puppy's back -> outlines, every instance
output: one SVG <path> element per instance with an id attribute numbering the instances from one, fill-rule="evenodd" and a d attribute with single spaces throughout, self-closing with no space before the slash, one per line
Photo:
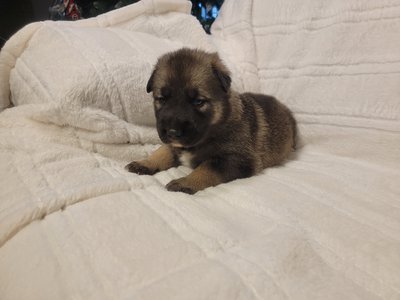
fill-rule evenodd
<path id="1" fill-rule="evenodd" d="M 275 98 L 267 95 L 250 93 L 245 93 L 241 95 L 243 100 L 252 102 L 255 108 L 258 126 L 255 138 L 258 145 L 257 149 L 262 158 L 263 166 L 264 168 L 279 164 L 288 157 L 290 153 L 295 147 L 297 131 L 297 127 L 296 122 L 290 110 Z"/>

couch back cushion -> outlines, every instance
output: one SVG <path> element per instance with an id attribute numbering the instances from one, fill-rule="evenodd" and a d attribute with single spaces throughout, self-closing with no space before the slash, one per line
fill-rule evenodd
<path id="1" fill-rule="evenodd" d="M 396 131 L 400 130 L 400 0 L 331 1 L 309 0 L 300 1 L 292 0 L 252 0 L 232 1 L 226 0 L 219 16 L 212 28 L 213 38 L 219 49 L 228 60 L 235 65 L 236 75 L 241 81 L 245 89 L 274 95 L 287 104 L 296 114 L 301 123 L 331 123 L 336 125 L 366 127 Z"/>

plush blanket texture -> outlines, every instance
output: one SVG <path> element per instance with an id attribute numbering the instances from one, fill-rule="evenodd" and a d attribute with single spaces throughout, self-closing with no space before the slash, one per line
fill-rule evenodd
<path id="1" fill-rule="evenodd" d="M 400 0 L 326 1 L 226 0 L 210 36 L 206 35 L 196 19 L 190 15 L 190 2 L 179 0 L 144 0 L 138 3 L 92 19 L 74 22 L 44 22 L 28 25 L 8 41 L 0 53 L 0 222 L 0 299 L 186 299 L 400 299 L 400 11 Z M 145 86 L 157 57 L 161 54 L 183 46 L 218 51 L 231 70 L 234 89 L 273 94 L 290 107 L 298 118 L 301 141 L 299 149 L 284 165 L 266 170 L 257 176 L 209 188 L 193 196 L 165 191 L 164 184 L 191 171 L 185 167 L 174 168 L 148 177 L 125 172 L 124 167 L 130 160 L 144 158 L 159 145 L 150 95 L 145 93 Z"/>

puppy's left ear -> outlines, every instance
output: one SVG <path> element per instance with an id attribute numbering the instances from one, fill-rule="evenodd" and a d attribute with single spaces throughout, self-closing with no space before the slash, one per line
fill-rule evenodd
<path id="1" fill-rule="evenodd" d="M 212 68 L 213 72 L 217 78 L 220 82 L 221 86 L 225 92 L 229 92 L 228 91 L 230 87 L 231 83 L 230 71 L 228 69 L 222 62 L 218 55 L 218 54 L 215 53 L 212 62 Z"/>
<path id="2" fill-rule="evenodd" d="M 149 93 L 153 91 L 153 87 L 154 75 L 156 70 L 154 69 L 147 83 L 146 88 L 146 92 Z"/>

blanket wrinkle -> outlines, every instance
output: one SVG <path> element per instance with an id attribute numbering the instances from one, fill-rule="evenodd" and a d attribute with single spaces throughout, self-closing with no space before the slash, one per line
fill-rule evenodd
<path id="1" fill-rule="evenodd" d="M 110 144 L 124 144 L 128 143 L 135 144 L 160 144 L 159 139 L 154 128 L 127 123 L 111 113 L 98 109 L 88 107 L 79 109 L 65 105 L 56 105 L 45 105 L 23 106 L 24 112 L 30 112 L 27 115 L 30 120 L 44 124 L 58 126 L 63 129 L 73 128 L 76 136 L 81 139 L 85 139 L 95 143 Z"/>
<path id="2" fill-rule="evenodd" d="M 196 228 L 191 224 L 177 208 L 172 205 L 168 205 L 166 201 L 160 201 L 158 194 L 154 194 L 152 189 L 149 189 L 148 192 L 153 195 L 154 199 L 158 200 L 157 203 L 161 204 L 164 209 L 159 209 L 161 207 L 151 206 L 152 203 L 148 203 L 142 200 L 144 204 L 150 208 L 153 212 L 160 216 L 161 219 L 174 231 L 185 241 L 193 244 L 207 256 L 213 253 L 220 251 L 224 248 L 222 244 L 219 241 Z M 184 235 L 181 230 L 190 232 L 191 234 L 195 233 L 196 239 L 186 239 Z M 165 217 L 165 208 L 167 208 L 175 220 L 173 221 L 164 219 Z M 184 194 L 183 198 L 188 198 L 188 196 Z"/>
<path id="3" fill-rule="evenodd" d="M 334 207 L 330 203 L 331 199 L 329 199 L 329 191 L 316 189 L 311 186 L 303 185 L 299 186 L 297 191 L 306 195 L 308 199 L 316 201 L 323 205 L 328 207 L 337 212 L 338 214 L 343 215 L 359 223 L 365 227 L 373 230 L 377 228 L 382 228 L 379 233 L 398 242 L 400 242 L 398 235 L 396 235 L 396 229 L 400 227 L 400 223 L 396 221 L 396 214 L 393 213 L 392 220 L 388 220 L 389 214 L 386 214 L 385 217 L 381 216 L 379 211 L 385 211 L 384 209 L 377 207 L 373 210 L 365 205 L 365 202 L 374 203 L 372 199 L 364 198 L 363 201 L 355 202 L 354 204 L 345 206 L 343 202 L 347 196 L 351 195 L 350 190 L 346 191 L 342 186 L 342 190 L 338 196 L 344 200 L 341 201 L 337 200 Z M 295 189 L 290 181 L 281 180 L 283 178 L 270 177 L 271 179 L 276 181 L 293 189 Z M 361 215 L 368 220 L 365 221 L 359 216 Z M 359 189 L 355 188 L 352 192 L 354 191 L 358 192 L 361 187 Z M 361 195 L 365 197 L 365 193 L 360 193 Z"/>
<path id="4" fill-rule="evenodd" d="M 246 278 L 248 283 L 246 284 L 251 285 L 252 289 L 259 299 L 265 299 L 265 295 L 269 298 L 290 299 L 289 295 L 285 291 L 280 285 L 278 281 L 265 269 L 261 268 L 260 266 L 244 257 L 239 255 L 235 253 L 230 252 L 229 256 L 233 257 L 234 261 L 235 262 L 231 264 L 231 268 L 237 268 L 240 275 L 240 272 L 244 274 L 244 278 Z M 223 257 L 223 260 L 228 260 L 227 255 Z M 268 291 L 268 296 L 264 294 L 267 289 Z M 244 264 L 248 265 L 245 267 L 241 266 Z M 250 282 L 251 279 L 253 282 Z"/>
<path id="5" fill-rule="evenodd" d="M 363 269 L 359 266 L 355 265 L 349 265 L 349 262 L 342 257 L 337 254 L 338 252 L 331 248 L 318 242 L 316 239 L 312 241 L 313 246 L 316 250 L 321 259 L 329 266 L 337 271 L 342 273 L 345 278 L 352 281 L 356 284 L 365 288 L 365 290 L 379 297 L 379 299 L 387 299 L 396 298 L 399 292 L 394 286 L 388 285 L 386 281 L 373 275 L 374 274 L 369 274 Z"/>
<path id="6" fill-rule="evenodd" d="M 239 272 L 235 271 L 235 269 L 233 268 L 227 263 L 223 260 L 213 259 L 213 261 L 217 261 L 215 262 L 224 268 L 228 270 L 227 271 L 232 273 L 236 275 L 239 279 L 241 284 L 250 292 L 254 299 L 264 299 L 250 283 L 249 285 L 249 282 L 246 277 Z"/>
<path id="7" fill-rule="evenodd" d="M 377 243 L 384 241 L 375 241 L 372 239 L 368 240 L 366 235 L 364 234 L 365 241 L 360 244 L 358 250 L 362 253 L 363 248 L 371 248 L 375 247 L 378 249 L 382 247 L 386 247 L 388 251 L 388 256 L 394 259 L 391 263 L 397 265 L 400 261 L 398 255 L 396 255 L 397 249 L 399 245 L 398 241 L 391 241 L 390 245 L 388 244 L 382 246 Z M 355 255 L 353 263 L 365 272 L 371 276 L 378 278 L 379 272 L 374 273 L 370 271 L 370 267 L 375 264 L 382 265 L 385 259 L 372 257 L 368 251 L 365 251 L 365 255 L 362 262 L 357 260 L 357 254 Z M 344 217 L 350 217 L 350 219 L 360 223 L 360 221 L 355 219 L 355 217 L 342 210 L 335 207 L 335 211 L 339 212 L 341 214 L 345 213 L 339 219 Z M 371 232 L 380 231 L 369 224 L 362 222 L 361 223 L 363 230 L 370 230 Z M 384 278 L 393 284 L 393 286 L 396 286 L 398 278 Z M 312 228 L 312 231 L 314 235 L 314 238 L 317 242 L 319 239 L 316 234 L 318 230 L 315 228 L 310 227 L 309 230 Z M 311 199 L 317 201 L 321 204 L 329 206 L 326 202 L 319 201 L 317 197 L 315 196 Z M 393 271 L 398 267 L 389 264 L 385 266 Z M 324 230 L 322 225 L 320 234 L 326 234 Z M 353 243 L 359 238 L 353 235 Z M 342 251 L 335 250 L 336 253 L 342 253 L 345 248 L 342 249 Z M 360 226 L 355 226 L 354 225 L 349 228 L 362 227 Z M 382 232 L 378 233 L 383 236 L 386 235 Z M 326 214 L 323 218 L 329 218 Z M 323 211 L 320 209 L 321 217 Z M 369 256 L 371 257 L 367 260 L 365 259 Z M 378 260 L 380 262 L 375 262 L 374 260 Z M 343 255 L 343 259 L 347 256 Z M 364 227 L 370 227 L 367 229 Z M 333 239 L 333 236 L 329 237 Z M 363 247 L 362 244 L 366 244 Z M 382 273 L 381 276 L 385 276 Z M 304 224 L 301 225 L 304 227 Z M 337 216 L 339 215 L 335 213 Z M 360 257 L 359 253 L 358 257 Z"/>
<path id="8" fill-rule="evenodd" d="M 47 195 L 55 198 L 51 201 L 45 198 L 41 199 L 39 197 L 37 203 L 20 209 L 18 214 L 12 213 L 5 215 L 6 211 L 4 209 L 1 213 L 4 215 L 1 223 L 3 228 L 0 233 L 0 248 L 26 227 L 34 222 L 43 220 L 52 214 L 58 213 L 65 210 L 69 207 L 84 201 L 89 200 L 102 195 L 113 194 L 124 191 L 124 188 L 120 188 L 125 184 L 122 183 L 114 189 L 116 190 L 111 190 L 103 191 L 96 188 L 97 195 L 93 193 L 94 189 L 90 195 L 84 195 L 80 198 L 72 198 L 75 196 L 67 195 L 61 195 L 54 189 L 55 195 Z M 26 214 L 23 219 L 20 219 L 21 212 L 25 212 Z M 10 228 L 9 224 L 19 224 Z M 125 191 L 129 191 L 130 187 L 125 187 Z M 34 210 L 30 210 L 35 206 L 36 206 Z M 48 206 L 50 201 L 51 207 Z M 50 185 L 48 189 L 51 189 Z"/>

